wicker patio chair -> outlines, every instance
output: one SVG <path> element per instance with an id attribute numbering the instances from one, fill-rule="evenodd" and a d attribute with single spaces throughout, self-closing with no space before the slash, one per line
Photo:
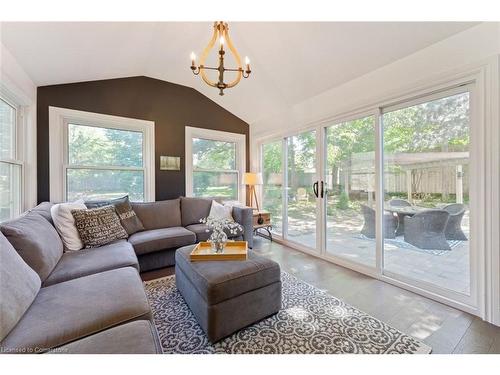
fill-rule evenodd
<path id="1" fill-rule="evenodd" d="M 364 217 L 364 225 L 360 233 L 369 238 L 376 238 L 376 219 L 375 210 L 365 205 L 361 205 L 361 210 Z M 397 219 L 392 214 L 388 213 L 384 213 L 384 238 L 395 238 L 395 233 L 397 226 Z"/>
<path id="2" fill-rule="evenodd" d="M 394 207 L 412 207 L 411 203 L 406 200 L 402 199 L 392 199 L 388 201 L 389 206 Z M 404 234 L 404 219 L 406 215 L 407 214 L 401 213 L 397 213 L 398 220 L 398 224 L 396 232 L 396 236 L 400 236 Z"/>
<path id="3" fill-rule="evenodd" d="M 442 209 L 449 213 L 449 219 L 445 229 L 445 233 L 446 239 L 450 240 L 454 240 L 467 241 L 468 239 L 464 233 L 461 227 L 461 222 L 466 210 L 466 205 L 457 203 L 447 205 Z"/>
<path id="4" fill-rule="evenodd" d="M 442 250 L 451 250 L 445 236 L 445 230 L 449 217 L 448 211 L 440 210 L 427 210 L 418 213 L 411 217 L 404 217 L 404 241 L 421 249 Z"/>
<path id="5" fill-rule="evenodd" d="M 410 207 L 411 205 L 411 203 L 406 200 L 402 199 L 392 199 L 387 203 L 391 206 L 396 207 Z"/>

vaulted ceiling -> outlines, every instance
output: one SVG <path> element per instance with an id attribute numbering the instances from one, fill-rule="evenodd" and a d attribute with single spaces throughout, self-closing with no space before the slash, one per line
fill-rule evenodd
<path id="1" fill-rule="evenodd" d="M 475 23 L 447 22 L 418 22 L 398 23 L 388 22 L 366 23 L 347 22 L 342 23 L 230 22 L 230 34 L 236 47 L 242 56 L 249 55 L 252 65 L 252 76 L 220 97 L 217 90 L 206 85 L 191 73 L 189 55 L 192 50 L 199 55 L 209 40 L 212 30 L 212 22 L 82 22 L 62 23 L 48 22 L 40 23 L 27 22 L 23 23 L 1 23 L 1 40 L 37 86 L 140 75 L 145 75 L 195 88 L 250 124 L 263 117 L 325 91 L 408 55 L 475 25 Z"/>

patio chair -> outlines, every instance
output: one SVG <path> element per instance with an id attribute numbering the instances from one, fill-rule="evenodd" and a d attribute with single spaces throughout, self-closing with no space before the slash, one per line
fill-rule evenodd
<path id="1" fill-rule="evenodd" d="M 388 205 L 392 207 L 410 207 L 413 205 L 406 200 L 402 199 L 392 199 L 388 201 Z M 400 236 L 404 234 L 404 219 L 406 215 L 407 214 L 401 213 L 396 213 L 396 214 L 398 218 L 398 226 L 396 232 L 396 236 Z"/>
<path id="2" fill-rule="evenodd" d="M 392 199 L 387 203 L 391 206 L 396 207 L 408 207 L 412 206 L 411 203 L 406 200 L 402 199 Z"/>
<path id="3" fill-rule="evenodd" d="M 376 219 L 375 210 L 365 205 L 361 205 L 361 210 L 364 217 L 364 222 L 361 234 L 369 238 L 376 238 Z M 384 238 L 395 238 L 395 233 L 397 226 L 397 220 L 392 214 L 384 212 Z"/>
<path id="4" fill-rule="evenodd" d="M 421 249 L 438 250 L 452 250 L 446 239 L 445 234 L 445 229 L 448 222 L 449 216 L 448 212 L 441 210 L 427 210 L 418 213 L 411 217 L 407 216 L 404 219 L 404 241 Z"/>
<path id="5" fill-rule="evenodd" d="M 467 241 L 468 239 L 464 233 L 461 227 L 461 222 L 466 210 L 465 205 L 457 203 L 447 205 L 442 209 L 449 213 L 449 219 L 445 229 L 445 235 L 447 240 L 452 240 Z"/>

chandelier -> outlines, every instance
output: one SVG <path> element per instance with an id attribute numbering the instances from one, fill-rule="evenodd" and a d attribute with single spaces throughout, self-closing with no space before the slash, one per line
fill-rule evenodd
<path id="1" fill-rule="evenodd" d="M 191 54 L 191 69 L 195 75 L 201 74 L 203 81 L 212 87 L 219 88 L 219 95 L 224 95 L 224 89 L 232 88 L 238 84 L 242 78 L 248 78 L 251 72 L 250 67 L 250 60 L 245 56 L 245 70 L 242 68 L 241 59 L 232 42 L 229 36 L 229 31 L 228 24 L 225 22 L 219 21 L 214 23 L 214 29 L 212 37 L 208 44 L 203 51 L 200 57 L 199 65 L 196 67 L 196 56 L 193 51 Z M 219 57 L 219 63 L 218 67 L 209 67 L 204 65 L 208 55 L 214 46 L 217 40 L 219 41 L 219 49 L 218 53 Z M 227 68 L 224 66 L 225 46 L 226 44 L 229 50 L 234 57 L 238 67 L 236 68 Z M 232 82 L 226 83 L 224 81 L 224 72 L 236 72 L 236 77 Z M 218 81 L 214 82 L 209 79 L 206 73 L 207 70 L 213 70 L 218 71 Z"/>

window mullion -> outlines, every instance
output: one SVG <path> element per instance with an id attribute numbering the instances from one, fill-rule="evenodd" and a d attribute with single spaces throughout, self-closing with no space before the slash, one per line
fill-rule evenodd
<path id="1" fill-rule="evenodd" d="M 69 164 L 64 166 L 67 169 L 80 169 L 101 170 L 113 170 L 132 171 L 143 171 L 146 169 L 143 167 L 137 167 L 115 166 L 108 166 L 88 165 Z"/>

